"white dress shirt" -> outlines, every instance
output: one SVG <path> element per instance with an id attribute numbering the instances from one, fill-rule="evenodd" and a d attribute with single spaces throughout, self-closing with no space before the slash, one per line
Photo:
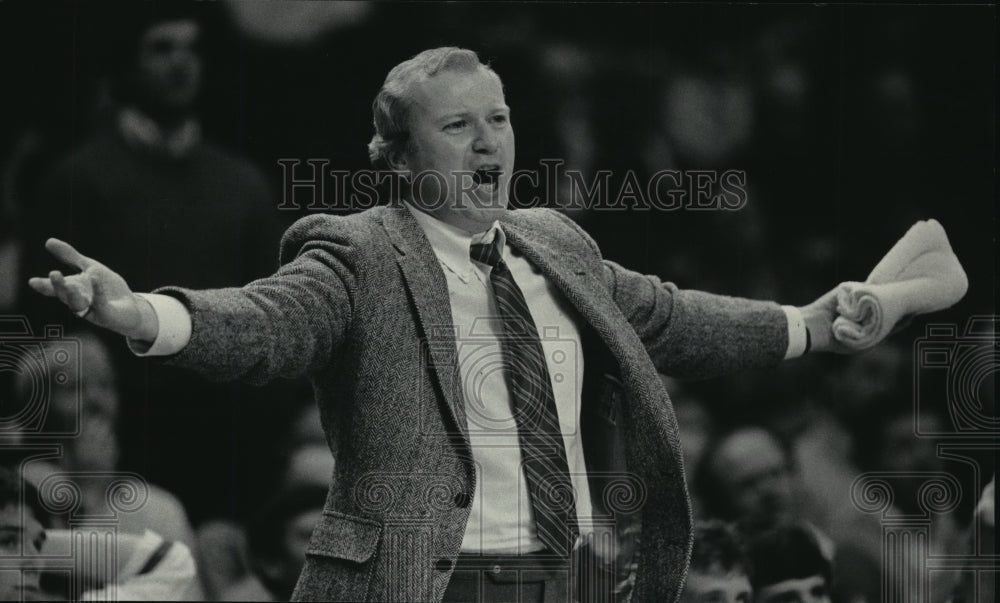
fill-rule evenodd
<path id="1" fill-rule="evenodd" d="M 526 481 L 521 466 L 519 440 L 512 399 L 505 376 L 501 346 L 502 329 L 490 280 L 491 267 L 470 259 L 470 245 L 491 242 L 499 236 L 503 259 L 526 300 L 539 335 L 551 380 L 570 473 L 576 494 L 576 505 L 581 533 L 588 532 L 591 504 L 579 424 L 584 365 L 580 335 L 567 303 L 554 287 L 531 263 L 505 243 L 505 234 L 497 222 L 486 232 L 474 236 L 417 210 L 410 209 L 427 236 L 445 274 L 456 335 L 458 359 L 470 441 L 477 474 L 477 487 L 461 550 L 500 554 L 521 554 L 543 549 L 536 535 Z"/>

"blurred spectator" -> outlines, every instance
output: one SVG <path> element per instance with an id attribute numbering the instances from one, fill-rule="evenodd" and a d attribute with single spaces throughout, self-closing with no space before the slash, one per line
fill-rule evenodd
<path id="1" fill-rule="evenodd" d="M 39 493 L 30 482 L 20 480 L 16 472 L 0 465 L 0 557 L 20 557 L 20 566 L 0 571 L 0 600 L 107 600 L 112 597 L 128 600 L 179 600 L 194 588 L 195 578 L 194 564 L 189 551 L 183 544 L 168 541 L 148 530 L 141 535 L 119 534 L 115 543 L 103 546 L 114 546 L 114 552 L 86 547 L 79 549 L 72 548 L 70 531 L 50 529 L 51 517 L 39 501 Z M 46 579 L 64 575 L 64 571 L 46 574 L 46 569 L 72 555 L 94 556 L 76 560 L 74 587 L 83 583 L 91 588 L 81 593 L 74 592 L 58 579 Z M 115 569 L 104 565 L 109 561 L 117 562 Z M 112 576 L 116 584 L 105 582 Z"/>
<path id="2" fill-rule="evenodd" d="M 288 435 L 289 445 L 286 449 L 285 464 L 282 481 L 285 485 L 292 487 L 304 485 L 328 486 L 334 469 L 334 457 L 323 433 L 318 406 L 311 400 L 307 400 L 293 418 Z"/>
<path id="3" fill-rule="evenodd" d="M 793 446 L 795 462 L 804 489 L 807 493 L 808 515 L 824 533 L 830 536 L 836 546 L 835 571 L 832 594 L 835 601 L 857 603 L 879 601 L 882 564 L 883 532 L 879 517 L 861 512 L 851 500 L 852 483 L 862 471 L 851 461 L 854 437 L 828 407 L 807 404 L 809 421 L 795 439 Z"/>
<path id="4" fill-rule="evenodd" d="M 240 524 L 228 519 L 215 519 L 200 525 L 197 530 L 200 556 L 199 567 L 209 599 L 231 598 L 237 600 L 267 598 L 271 595 L 259 576 L 268 573 L 282 574 L 286 558 L 294 559 L 295 548 L 283 549 L 285 544 L 270 542 L 274 532 L 263 538 L 258 534 L 252 560 L 246 529 Z M 280 457 L 278 475 L 267 481 L 281 491 L 312 492 L 312 497 L 322 503 L 333 472 L 334 460 L 321 426 L 318 407 L 312 399 L 303 399 L 297 412 L 292 417 L 286 434 L 277 440 L 276 456 Z M 269 518 L 261 514 L 254 529 L 267 532 L 261 525 Z M 265 512 L 283 509 L 282 503 L 269 506 Z M 304 550 L 305 544 L 292 542 L 286 546 L 295 547 L 301 545 L 300 553 Z M 285 585 L 278 584 L 275 588 L 281 590 Z M 308 531 L 302 536 L 308 540 Z M 288 527 L 290 533 L 295 527 Z"/>
<path id="5" fill-rule="evenodd" d="M 77 513 L 92 515 L 109 515 L 117 518 L 119 531 L 139 535 L 149 529 L 170 541 L 181 542 L 191 550 L 196 550 L 194 536 L 183 506 L 175 496 L 156 485 L 148 484 L 148 497 L 146 503 L 134 512 L 115 514 L 108 506 L 107 492 L 119 463 L 118 422 L 120 398 L 115 367 L 107 347 L 97 336 L 90 332 L 68 334 L 80 342 L 80 371 L 66 371 L 68 378 L 63 387 L 49 389 L 49 425 L 61 432 L 70 432 L 79 419 L 79 432 L 62 440 L 63 457 L 54 461 L 30 460 L 24 466 L 25 479 L 37 486 L 49 476 L 60 472 L 73 472 L 87 475 L 76 484 L 82 499 Z M 31 371 L 23 370 L 17 373 L 14 386 L 16 403 L 24 403 L 35 395 Z M 186 595 L 195 599 L 200 598 L 200 590 L 196 589 Z"/>
<path id="6" fill-rule="evenodd" d="M 945 460 L 938 456 L 937 443 L 933 437 L 921 436 L 917 434 L 917 413 L 913 410 L 907 409 L 890 415 L 879 424 L 875 440 L 869 443 L 874 454 L 874 466 L 880 470 L 906 474 L 915 474 L 941 472 L 945 471 Z M 895 504 L 908 514 L 920 514 L 918 490 L 898 489 L 907 486 L 916 487 L 917 484 L 906 482 L 896 487 Z M 941 433 L 945 431 L 944 421 L 935 414 L 924 412 L 919 415 L 920 430 L 926 433 Z"/>
<path id="7" fill-rule="evenodd" d="M 966 551 L 970 556 L 965 567 L 955 572 L 956 578 L 947 603 L 976 603 L 980 601 L 996 601 L 996 589 L 997 569 L 979 572 L 974 569 L 976 557 L 995 555 L 995 509 L 996 503 L 995 490 L 996 478 L 995 473 L 988 485 L 984 488 L 976 508 L 974 518 L 967 533 L 968 537 Z"/>
<path id="8" fill-rule="evenodd" d="M 21 234 L 16 215 L 15 205 L 7 194 L 8 170 L 4 169 L 0 174 L 0 316 L 13 313 L 16 307 L 22 282 L 21 275 L 21 259 L 22 251 Z M 11 377 L 6 370 L 0 370 L 0 404 L 10 401 Z"/>
<path id="9" fill-rule="evenodd" d="M 754 99 L 747 81 L 729 69 L 720 72 L 707 69 L 684 69 L 665 82 L 661 94 L 663 99 L 661 119 L 676 154 L 681 157 L 683 166 L 699 169 L 723 168 L 730 167 L 733 156 L 744 148 L 754 128 Z"/>
<path id="10" fill-rule="evenodd" d="M 328 3 L 304 3 L 246 2 L 226 0 L 226 7 L 239 27 L 249 37 L 277 44 L 305 44 L 313 42 L 328 32 L 352 26 L 365 20 L 373 8 L 370 4 L 358 2 Z"/>
<path id="11" fill-rule="evenodd" d="M 222 592 L 222 599 L 230 601 L 264 600 L 271 601 L 289 600 L 305 561 L 305 552 L 312 533 L 321 516 L 327 492 L 326 486 L 303 485 L 283 489 L 263 506 L 249 527 L 249 540 L 253 573 Z"/>
<path id="12" fill-rule="evenodd" d="M 694 468 L 699 466 L 701 459 L 708 444 L 714 436 L 715 429 L 714 420 L 708 409 L 706 401 L 689 386 L 680 381 L 661 374 L 661 379 L 670 394 L 671 400 L 678 422 L 684 466 L 689 473 L 687 479 L 692 479 Z M 695 518 L 703 516 L 699 492 L 693 490 L 689 493 Z"/>
<path id="13" fill-rule="evenodd" d="M 295 449 L 289 457 L 287 471 L 285 477 L 285 482 L 290 485 L 303 485 L 307 484 L 321 486 L 329 485 L 334 468 L 334 460 L 329 448 L 324 444 L 306 444 Z"/>
<path id="14" fill-rule="evenodd" d="M 79 241 L 80 247 L 112 264 L 140 291 L 165 283 L 201 287 L 237 284 L 268 274 L 274 269 L 280 232 L 276 206 L 262 173 L 245 161 L 205 140 L 195 109 L 205 72 L 200 49 L 202 31 L 197 12 L 187 3 L 140 2 L 123 8 L 124 24 L 115 37 L 114 108 L 111 123 L 83 141 L 69 157 L 58 163 L 43 181 L 38 208 L 30 225 L 37 240 L 28 242 L 31 249 L 42 243 L 45 236 L 57 236 Z"/>
<path id="15" fill-rule="evenodd" d="M 543 74 L 546 96 L 554 101 L 552 112 L 556 156 L 565 163 L 565 169 L 577 171 L 589 180 L 596 170 L 597 149 L 598 143 L 594 129 L 596 124 L 593 95 L 588 88 L 593 78 L 593 59 L 579 45 L 557 41 L 549 41 L 540 48 L 539 67 Z M 585 217 L 576 208 L 582 206 L 583 199 L 570 197 L 570 187 L 563 187 L 555 192 L 560 198 L 550 200 L 569 207 L 569 213 L 576 218 Z"/>
<path id="16" fill-rule="evenodd" d="M 696 471 L 695 486 L 701 498 L 706 516 L 740 523 L 749 526 L 767 526 L 792 519 L 798 512 L 796 497 L 799 493 L 797 478 L 787 449 L 775 436 L 763 427 L 738 427 L 717 438 L 707 448 Z"/>
<path id="17" fill-rule="evenodd" d="M 685 466 L 691 468 L 698 466 L 707 446 L 714 435 L 715 426 L 712 416 L 707 407 L 707 402 L 697 393 L 683 382 L 661 374 L 661 379 L 671 396 L 671 402 L 678 419 L 681 435 L 681 443 Z"/>
<path id="18" fill-rule="evenodd" d="M 0 466 L 0 558 L 19 557 L 23 558 L 38 555 L 45 540 L 44 530 L 50 525 L 49 515 L 40 504 L 37 491 L 30 483 L 21 481 L 16 473 L 6 467 Z M 40 564 L 35 564 L 29 559 L 24 559 L 24 566 L 34 569 L 9 569 L 7 565 L 0 573 L 0 600 L 8 601 L 27 600 L 46 600 L 40 585 Z"/>
<path id="19" fill-rule="evenodd" d="M 0 177 L 0 314 L 9 313 L 15 308 L 21 283 L 20 271 L 21 265 L 21 230 L 18 223 L 16 207 L 8 192 L 9 178 L 9 171 L 4 164 Z"/>
<path id="20" fill-rule="evenodd" d="M 844 358 L 841 366 L 833 365 L 824 378 L 830 407 L 859 427 L 879 424 L 873 418 L 891 408 L 909 407 L 912 402 L 912 352 L 899 343 L 890 339 L 882 345 L 860 354 Z"/>
<path id="21" fill-rule="evenodd" d="M 750 562 L 740 535 L 736 531 L 735 527 L 717 520 L 695 523 L 694 532 L 694 542 L 691 563 L 680 599 L 681 603 L 750 603 L 753 599 L 750 578 Z"/>
<path id="22" fill-rule="evenodd" d="M 206 600 L 222 600 L 228 590 L 238 583 L 260 585 L 258 581 L 252 580 L 252 571 L 249 556 L 249 547 L 244 528 L 240 525 L 231 521 L 219 519 L 207 521 L 199 526 L 196 531 L 198 546 L 198 572 L 205 589 Z M 263 593 L 263 586 L 259 585 L 259 592 Z"/>
<path id="23" fill-rule="evenodd" d="M 780 525 L 764 532 L 751 535 L 748 540 L 749 555 L 753 566 L 752 581 L 755 603 L 830 603 L 830 590 L 832 571 L 831 560 L 826 556 L 814 530 L 800 525 Z"/>
<path id="24" fill-rule="evenodd" d="M 116 28 L 110 32 L 112 97 L 107 122 L 86 138 L 42 180 L 37 206 L 27 213 L 26 249 L 40 250 L 46 236 L 65 237 L 112 265 L 140 292 L 168 284 L 200 288 L 236 285 L 269 274 L 275 269 L 283 218 L 262 172 L 242 158 L 204 138 L 198 112 L 200 95 L 211 68 L 204 59 L 203 44 L 212 33 L 213 2 L 127 2 L 93 8 L 113 14 Z M 121 346 L 115 349 L 123 390 L 133 403 L 123 410 L 122 444 L 129 465 L 141 465 L 141 471 L 171 485 L 199 517 L 231 511 L 231 501 L 254 497 L 257 493 L 238 490 L 252 471 L 258 446 L 238 451 L 241 443 L 257 440 L 269 426 L 255 419 L 250 425 L 237 423 L 227 403 L 249 406 L 282 397 L 282 384 L 263 389 L 216 384 L 137 359 Z M 175 446 L 171 434 L 184 432 L 198 445 L 198 463 L 187 466 L 160 452 Z M 222 480 L 217 476 L 232 474 L 235 456 L 245 460 L 246 474 Z M 38 256 L 29 254 L 29 270 L 37 272 Z M 49 306 L 36 303 L 31 312 L 38 317 Z"/>
<path id="25" fill-rule="evenodd" d="M 326 435 L 323 430 L 318 406 L 315 402 L 310 391 L 309 395 L 302 397 L 298 411 L 292 418 L 288 432 L 289 448 L 295 448 L 307 445 L 327 445 Z"/>
<path id="26" fill-rule="evenodd" d="M 962 476 L 962 464 L 947 461 L 939 451 L 939 439 L 930 434 L 948 433 L 948 421 L 937 413 L 909 408 L 893 409 L 889 408 L 880 421 L 875 421 L 859 440 L 859 455 L 864 469 L 882 471 L 898 476 L 934 476 L 944 474 Z M 975 490 L 955 493 L 959 497 L 957 508 L 941 513 L 928 513 L 923 479 L 897 479 L 892 482 L 893 493 L 892 509 L 886 512 L 898 516 L 927 517 L 930 531 L 926 544 L 929 555 L 937 557 L 968 555 L 970 522 L 975 504 Z M 945 572 L 930 573 L 930 599 L 936 601 L 944 600 L 953 587 L 953 581 L 947 579 Z M 918 565 L 922 560 L 912 559 L 913 567 L 909 571 L 928 571 Z"/>

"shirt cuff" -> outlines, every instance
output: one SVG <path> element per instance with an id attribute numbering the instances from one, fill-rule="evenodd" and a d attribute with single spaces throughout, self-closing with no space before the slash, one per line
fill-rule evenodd
<path id="1" fill-rule="evenodd" d="M 794 306 L 784 305 L 780 307 L 785 312 L 788 324 L 788 346 L 784 358 L 789 359 L 800 357 L 805 353 L 807 344 L 807 331 L 805 323 L 800 310 Z"/>
<path id="2" fill-rule="evenodd" d="M 159 294 L 148 294 L 140 293 L 139 295 L 148 301 L 153 309 L 158 321 L 158 331 L 156 339 L 151 345 L 147 342 L 127 338 L 127 343 L 130 349 L 138 357 L 156 356 L 166 356 L 178 353 L 187 345 L 190 339 L 192 330 L 192 323 L 190 314 L 186 307 L 177 299 L 171 296 Z"/>

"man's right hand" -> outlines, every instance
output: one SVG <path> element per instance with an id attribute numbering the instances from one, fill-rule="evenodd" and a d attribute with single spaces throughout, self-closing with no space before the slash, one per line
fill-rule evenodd
<path id="1" fill-rule="evenodd" d="M 65 276 L 58 270 L 51 271 L 47 277 L 37 277 L 29 279 L 29 286 L 43 295 L 57 298 L 73 312 L 90 322 L 136 340 L 150 342 L 156 339 L 159 326 L 155 312 L 146 300 L 132 292 L 127 283 L 121 276 L 99 262 L 83 255 L 66 242 L 51 238 L 45 244 L 46 249 L 62 262 L 79 270 L 79 274 Z"/>

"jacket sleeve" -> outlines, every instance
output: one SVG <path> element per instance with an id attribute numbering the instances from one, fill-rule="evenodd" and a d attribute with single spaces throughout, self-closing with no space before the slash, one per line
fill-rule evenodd
<path id="1" fill-rule="evenodd" d="M 614 262 L 602 259 L 598 246 L 575 222 L 561 214 L 557 214 L 583 238 L 600 264 L 603 280 L 614 301 L 640 339 L 658 371 L 675 377 L 692 379 L 709 378 L 750 368 L 775 365 L 783 359 L 788 345 L 788 328 L 786 315 L 776 303 L 724 296 L 693 290 L 683 290 L 652 275 L 645 275 L 626 269 Z"/>
<path id="2" fill-rule="evenodd" d="M 613 262 L 604 260 L 605 279 L 617 304 L 639 337 L 658 370 L 663 373 L 680 378 L 708 378 L 751 368 L 775 365 L 783 359 L 788 345 L 787 319 L 779 304 L 712 294 L 694 290 L 683 290 L 654 276 L 644 275 L 625 269 Z"/>
<path id="3" fill-rule="evenodd" d="M 242 380 L 255 384 L 265 383 L 278 377 L 293 378 L 309 373 L 331 362 L 340 347 L 351 321 L 358 258 L 357 247 L 336 229 L 332 217 L 316 215 L 296 222 L 284 235 L 281 247 L 281 266 L 275 274 L 238 288 L 196 290 L 174 287 L 159 288 L 156 293 L 176 296 L 191 313 L 192 329 L 190 342 L 178 354 L 165 358 L 165 364 L 189 368 L 212 380 Z"/>

